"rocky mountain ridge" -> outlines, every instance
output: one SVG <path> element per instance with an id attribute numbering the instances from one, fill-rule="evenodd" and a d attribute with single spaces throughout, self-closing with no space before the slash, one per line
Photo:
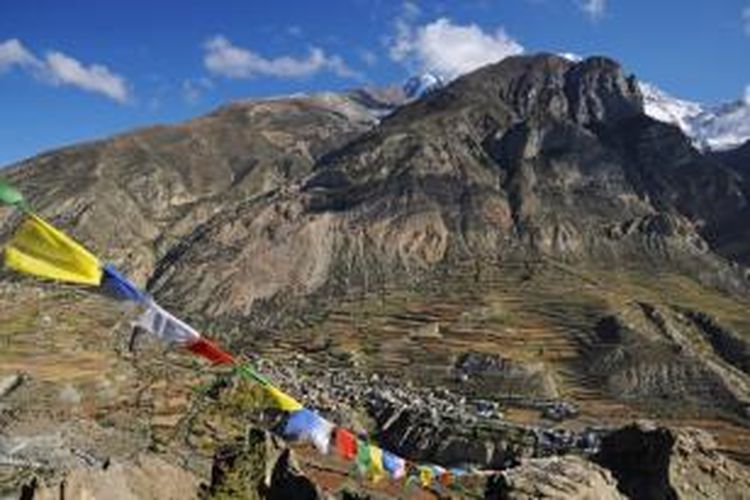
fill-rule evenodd
<path id="1" fill-rule="evenodd" d="M 180 256 L 150 281 L 155 290 L 173 289 L 182 297 L 194 282 L 180 284 L 181 265 L 193 268 L 209 262 L 221 272 L 222 261 L 213 257 L 231 246 L 244 249 L 226 262 L 233 277 L 218 281 L 225 290 L 236 280 L 246 289 L 247 277 L 233 270 L 244 269 L 257 276 L 261 269 L 252 268 L 262 257 L 273 260 L 262 264 L 275 270 L 272 288 L 248 295 L 235 308 L 232 300 L 223 301 L 221 312 L 247 314 L 255 300 L 270 298 L 284 287 L 300 288 L 305 295 L 330 283 L 335 266 L 346 265 L 347 288 L 354 282 L 374 279 L 364 274 L 379 274 L 383 281 L 433 269 L 450 260 L 531 251 L 564 259 L 607 262 L 657 259 L 681 269 L 701 270 L 702 278 L 733 289 L 746 287 L 746 277 L 709 251 L 711 237 L 746 203 L 746 196 L 735 173 L 707 159 L 677 129 L 646 118 L 635 81 L 625 77 L 615 63 L 604 59 L 592 59 L 575 65 L 555 56 L 512 58 L 456 81 L 446 89 L 401 109 L 344 148 L 326 154 L 313 166 L 310 177 L 260 203 L 241 204 L 236 210 L 218 216 L 194 235 Z M 296 265 L 287 257 L 285 248 L 308 247 L 309 253 Z M 236 230 L 237 220 L 250 219 L 246 234 Z M 201 283 L 207 296 L 215 297 L 215 284 Z M 292 267 L 270 264 L 277 256 Z M 264 239 L 261 234 L 273 226 L 273 236 Z M 190 250 L 213 256 L 205 260 Z M 191 307 L 201 307 L 193 297 Z"/>
<path id="2" fill-rule="evenodd" d="M 489 491 L 531 496 L 536 484 L 554 497 L 554 486 L 587 477 L 611 498 L 647 491 L 665 492 L 663 462 L 652 460 L 659 479 L 652 484 L 632 484 L 632 464 L 593 455 L 600 438 L 635 419 L 651 418 L 666 426 L 696 426 L 712 433 L 717 456 L 730 461 L 727 483 L 738 487 L 750 444 L 750 374 L 748 370 L 748 190 L 745 150 L 705 155 L 675 126 L 646 117 L 641 86 L 614 61 L 601 57 L 575 62 L 550 54 L 511 57 L 463 77 L 407 105 L 395 106 L 404 95 L 368 92 L 237 103 L 176 127 L 157 127 L 39 156 L 6 171 L 41 213 L 148 288 L 158 302 L 237 353 L 247 355 L 286 390 L 339 423 L 371 434 L 411 459 L 511 468 Z M 246 398 L 208 405 L 190 391 L 196 382 L 212 384 L 209 374 L 152 345 L 127 351 L 127 317 L 91 294 L 44 286 L 2 271 L 0 331 L 8 348 L 0 353 L 0 375 L 26 370 L 29 377 L 0 410 L 10 451 L 17 438 L 76 414 L 114 457 L 151 449 L 178 453 L 185 466 L 206 479 L 207 458 L 246 430 L 247 418 L 226 428 L 224 422 Z M 0 241 L 8 238 L 19 216 L 0 208 Z M 326 466 L 317 463 L 319 485 L 326 485 Z M 123 450 L 112 449 L 110 436 L 122 436 Z M 688 498 L 699 487 L 691 483 L 678 493 Z M 722 489 L 705 480 L 707 493 Z M 198 430 L 185 435 L 185 421 Z"/>

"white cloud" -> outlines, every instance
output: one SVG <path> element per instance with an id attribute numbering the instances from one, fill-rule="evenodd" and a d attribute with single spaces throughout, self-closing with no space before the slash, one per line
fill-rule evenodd
<path id="1" fill-rule="evenodd" d="M 744 8 L 742 12 L 742 18 L 744 26 L 744 30 L 746 35 L 750 36 L 750 4 Z"/>
<path id="2" fill-rule="evenodd" d="M 226 37 L 220 35 L 212 38 L 205 43 L 204 65 L 212 74 L 231 78 L 251 78 L 257 76 L 270 76 L 282 78 L 297 78 L 309 76 L 322 71 L 329 71 L 339 76 L 347 78 L 360 78 L 359 74 L 350 68 L 339 55 L 328 56 L 322 49 L 312 46 L 307 57 L 303 58 L 296 58 L 289 56 L 283 56 L 271 59 L 264 57 L 248 49 L 233 45 Z"/>
<path id="3" fill-rule="evenodd" d="M 0 73 L 13 67 L 17 66 L 27 71 L 37 80 L 47 84 L 57 86 L 64 85 L 76 87 L 83 90 L 103 95 L 121 103 L 127 102 L 130 97 L 126 81 L 123 77 L 112 72 L 105 66 L 96 64 L 87 66 L 72 57 L 57 51 L 48 52 L 43 60 L 38 58 L 17 39 L 11 39 L 0 43 Z"/>
<path id="4" fill-rule="evenodd" d="M 593 20 L 596 21 L 600 19 L 604 14 L 606 10 L 606 4 L 607 0 L 578 0 L 580 8 Z"/>
<path id="5" fill-rule="evenodd" d="M 127 102 L 129 98 L 129 92 L 124 78 L 111 72 L 106 66 L 94 64 L 87 67 L 77 60 L 59 52 L 49 52 L 45 60 L 45 73 L 54 85 L 66 85 L 101 94 L 121 103 Z"/>
<path id="6" fill-rule="evenodd" d="M 413 70 L 434 72 L 445 78 L 450 79 L 483 66 L 523 52 L 523 47 L 500 28 L 493 33 L 484 32 L 477 24 L 461 25 L 453 24 L 448 18 L 441 18 L 424 26 L 413 27 L 402 19 L 396 20 L 396 35 L 391 44 L 390 55 L 393 60 L 408 65 Z"/>
<path id="7" fill-rule="evenodd" d="M 14 66 L 29 67 L 39 65 L 38 61 L 30 51 L 28 51 L 18 39 L 10 39 L 0 44 L 0 73 L 8 70 Z"/>
<path id="8" fill-rule="evenodd" d="M 407 58 L 411 48 L 414 28 L 414 24 L 419 16 L 421 15 L 421 11 L 415 3 L 407 1 L 402 4 L 401 13 L 395 20 L 394 24 L 395 32 L 395 37 L 391 40 L 386 39 L 386 43 L 390 43 L 390 54 L 392 59 L 396 61 L 402 61 Z"/>

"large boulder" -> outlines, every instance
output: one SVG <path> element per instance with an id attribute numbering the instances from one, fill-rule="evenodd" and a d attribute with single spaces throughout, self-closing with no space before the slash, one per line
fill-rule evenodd
<path id="1" fill-rule="evenodd" d="M 750 471 L 719 452 L 713 438 L 705 432 L 697 429 L 682 429 L 676 430 L 639 423 L 619 429 L 602 440 L 600 453 L 596 457 L 597 463 L 611 470 L 618 481 L 618 488 L 629 497 L 635 499 L 665 500 L 702 498 L 721 499 L 747 498 L 750 487 Z"/>
<path id="2" fill-rule="evenodd" d="M 603 468 L 576 456 L 567 456 L 525 460 L 518 466 L 503 472 L 488 485 L 487 497 L 508 500 L 555 499 L 598 500 L 618 500 L 626 498 L 617 489 L 617 484 L 611 473 Z"/>
<path id="3" fill-rule="evenodd" d="M 193 474 L 156 456 L 142 455 L 131 463 L 113 463 L 101 468 L 79 468 L 71 470 L 58 481 L 45 482 L 34 480 L 22 490 L 21 498 L 28 500 L 185 500 L 199 497 L 199 481 Z"/>

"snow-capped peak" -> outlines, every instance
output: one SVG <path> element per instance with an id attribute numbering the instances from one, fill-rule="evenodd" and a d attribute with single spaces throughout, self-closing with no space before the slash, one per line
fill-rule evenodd
<path id="1" fill-rule="evenodd" d="M 411 77 L 404 84 L 403 89 L 405 94 L 408 99 L 418 99 L 444 86 L 444 80 L 438 75 L 431 73 L 424 73 L 424 74 Z"/>
<path id="2" fill-rule="evenodd" d="M 577 63 L 583 61 L 583 57 L 575 53 L 571 52 L 563 52 L 556 54 L 559 56 L 572 62 Z"/>
<path id="3" fill-rule="evenodd" d="M 640 88 L 644 98 L 645 113 L 655 119 L 676 125 L 682 129 L 684 133 L 692 139 L 695 145 L 701 149 L 722 150 L 731 149 L 739 146 L 750 139 L 750 87 L 746 88 L 744 97 L 735 101 L 715 106 L 709 106 L 673 97 L 652 84 L 646 83 L 641 83 Z"/>
<path id="4" fill-rule="evenodd" d="M 677 98 L 670 95 L 653 85 L 648 83 L 640 83 L 640 89 L 644 99 L 644 103 L 645 113 L 655 119 L 665 122 L 674 124 L 680 127 L 686 135 L 693 137 L 692 120 L 704 111 L 703 107 L 698 103 Z"/>

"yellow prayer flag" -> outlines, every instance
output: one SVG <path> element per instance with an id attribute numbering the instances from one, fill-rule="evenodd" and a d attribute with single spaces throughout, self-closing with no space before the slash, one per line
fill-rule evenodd
<path id="1" fill-rule="evenodd" d="M 5 249 L 5 264 L 10 268 L 20 272 L 60 281 L 92 285 L 99 285 L 102 277 L 102 269 L 97 258 L 69 237 L 33 214 L 29 214 L 17 231 Z"/>
<path id="2" fill-rule="evenodd" d="M 303 407 L 300 403 L 290 396 L 271 385 L 267 385 L 265 388 L 281 410 L 287 412 L 295 412 L 303 409 Z"/>
<path id="3" fill-rule="evenodd" d="M 424 466 L 419 466 L 419 475 L 422 486 L 426 488 L 431 486 L 433 478 L 433 472 L 431 468 Z"/>
<path id="4" fill-rule="evenodd" d="M 375 445 L 369 445 L 370 457 L 370 473 L 372 474 L 372 478 L 376 481 L 380 479 L 385 475 L 385 471 L 383 465 L 383 450 Z"/>

